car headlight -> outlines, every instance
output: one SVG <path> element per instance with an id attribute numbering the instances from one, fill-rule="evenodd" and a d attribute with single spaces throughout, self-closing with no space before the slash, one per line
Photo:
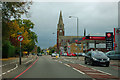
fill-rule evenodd
<path id="1" fill-rule="evenodd" d="M 97 60 L 97 59 L 93 57 L 93 60 Z"/>
<path id="2" fill-rule="evenodd" d="M 111 59 L 109 58 L 106 60 L 109 61 Z"/>

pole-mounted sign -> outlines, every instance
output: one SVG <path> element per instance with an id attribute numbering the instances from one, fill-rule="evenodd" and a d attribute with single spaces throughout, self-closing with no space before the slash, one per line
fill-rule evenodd
<path id="1" fill-rule="evenodd" d="M 24 40 L 24 37 L 20 35 L 20 36 L 17 37 L 17 40 L 21 42 Z"/>
<path id="2" fill-rule="evenodd" d="M 106 32 L 106 50 L 109 51 L 113 50 L 113 39 L 114 35 L 113 37 L 113 32 Z"/>
<path id="3" fill-rule="evenodd" d="M 17 37 L 17 40 L 20 41 L 20 52 L 19 61 L 20 66 L 21 64 L 21 43 L 24 39 L 24 37 L 20 35 L 20 36 Z"/>

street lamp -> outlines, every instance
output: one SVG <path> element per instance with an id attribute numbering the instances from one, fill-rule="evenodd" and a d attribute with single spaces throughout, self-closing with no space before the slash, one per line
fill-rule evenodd
<path id="1" fill-rule="evenodd" d="M 76 18 L 77 20 L 77 39 L 78 37 L 78 17 L 74 16 L 69 16 L 69 18 Z"/>
<path id="2" fill-rule="evenodd" d="M 69 18 L 76 18 L 77 20 L 77 40 L 78 38 L 78 17 L 74 16 L 69 16 Z M 77 54 L 77 60 L 78 58 L 78 52 Z M 78 44 L 77 45 L 78 47 Z"/>

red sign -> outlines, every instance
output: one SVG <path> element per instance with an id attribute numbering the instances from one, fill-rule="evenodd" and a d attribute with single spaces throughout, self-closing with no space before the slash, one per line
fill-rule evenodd
<path id="1" fill-rule="evenodd" d="M 17 37 L 17 40 L 21 42 L 24 40 L 24 37 L 20 35 L 20 36 Z"/>
<path id="2" fill-rule="evenodd" d="M 107 33 L 107 37 L 111 37 L 111 34 L 109 33 Z"/>

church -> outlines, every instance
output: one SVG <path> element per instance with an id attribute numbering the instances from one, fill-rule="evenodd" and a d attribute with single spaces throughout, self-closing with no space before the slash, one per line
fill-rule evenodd
<path id="1" fill-rule="evenodd" d="M 75 36 L 65 36 L 65 32 L 63 20 L 62 15 L 62 11 L 60 11 L 59 20 L 57 26 L 57 52 L 63 50 L 66 52 L 68 49 L 69 48 L 70 48 L 70 52 L 76 52 L 76 51 L 80 52 L 80 50 L 75 44 L 74 40 L 73 42 L 73 39 L 82 38 L 82 36 L 77 36 L 79 37 Z M 74 43 L 72 45 L 69 43 Z M 77 48 L 77 49 L 76 50 L 76 48 Z"/>

